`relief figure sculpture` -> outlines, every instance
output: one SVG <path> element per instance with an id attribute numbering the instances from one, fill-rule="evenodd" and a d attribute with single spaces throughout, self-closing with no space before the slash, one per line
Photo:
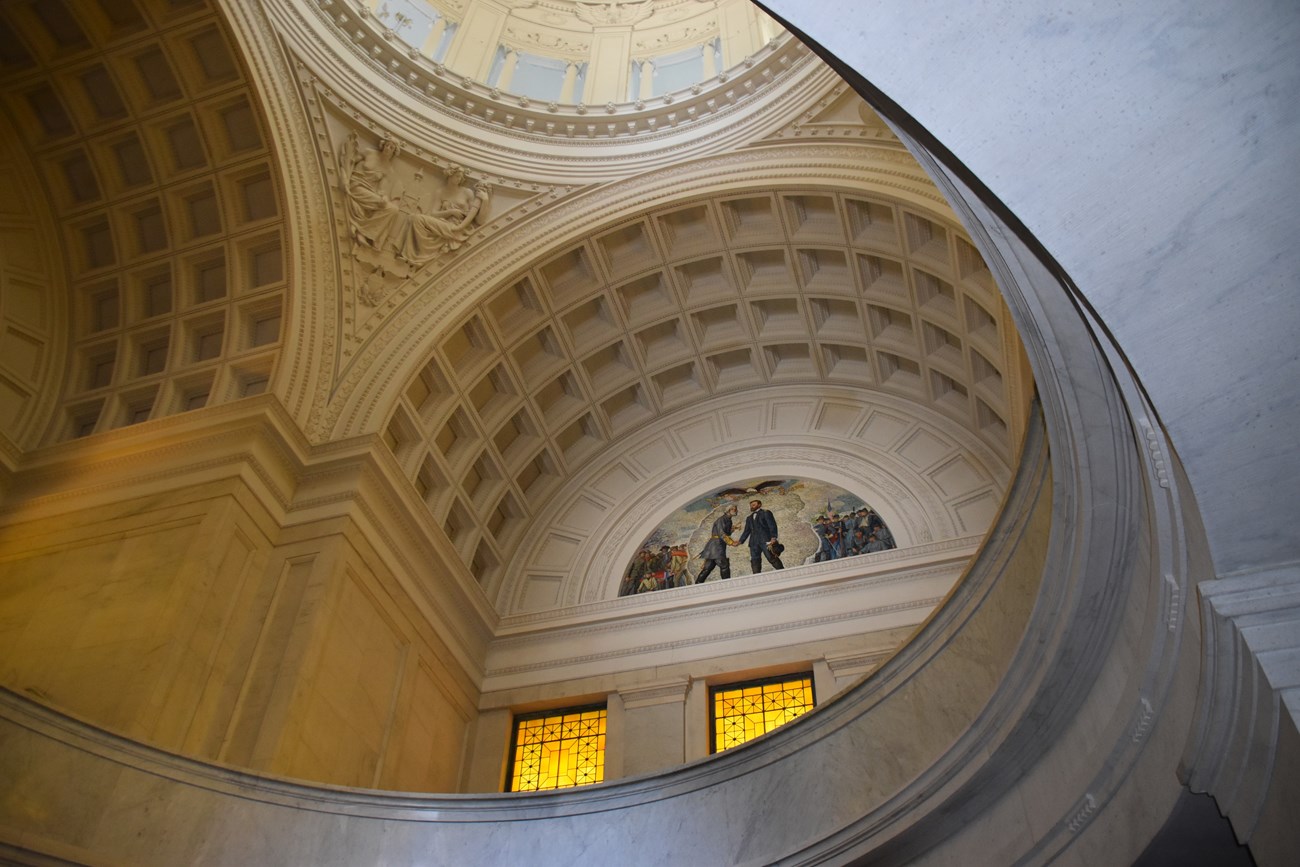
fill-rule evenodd
<path id="1" fill-rule="evenodd" d="M 485 217 L 489 200 L 489 187 L 482 183 L 471 188 L 464 186 L 464 169 L 454 165 L 446 170 L 447 182 L 435 198 L 436 204 L 427 210 L 422 206 L 419 191 L 413 195 L 407 189 L 395 194 L 400 146 L 390 135 L 384 135 L 374 149 L 362 148 L 355 132 L 349 135 L 340 154 L 340 176 L 349 228 L 354 247 L 366 248 L 409 268 L 419 268 L 438 256 L 456 250 L 465 242 Z M 423 171 L 417 171 L 413 178 L 418 185 L 423 179 Z"/>
<path id="2" fill-rule="evenodd" d="M 395 238 L 401 234 L 402 211 L 398 199 L 387 194 L 387 180 L 400 149 L 399 144 L 389 136 L 382 138 L 377 148 L 361 150 L 356 133 L 350 133 L 340 158 L 340 168 L 348 220 L 354 242 L 381 251 L 392 251 L 395 247 Z"/>
<path id="3" fill-rule="evenodd" d="M 484 213 L 488 199 L 488 188 L 486 184 L 477 184 L 472 190 L 463 186 L 465 175 L 461 167 L 452 165 L 447 171 L 448 182 L 437 208 L 429 213 L 411 214 L 410 234 L 404 258 L 415 263 L 426 261 L 442 253 L 455 250 L 467 239 L 474 229 L 479 215 Z"/>

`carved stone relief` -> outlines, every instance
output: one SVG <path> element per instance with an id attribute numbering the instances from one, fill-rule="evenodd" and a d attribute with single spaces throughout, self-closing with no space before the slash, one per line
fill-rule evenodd
<path id="1" fill-rule="evenodd" d="M 348 251 L 360 279 L 356 292 L 362 303 L 375 307 L 389 292 L 393 283 L 403 281 L 440 256 L 452 253 L 464 244 L 486 218 L 490 205 L 490 187 L 483 181 L 468 187 L 464 169 L 454 164 L 443 169 L 444 181 L 436 184 L 427 181 L 424 166 L 412 167 L 401 160 L 401 145 L 386 132 L 373 147 L 366 144 L 354 130 L 347 135 L 338 148 L 339 186 L 349 234 Z"/>
<path id="2" fill-rule="evenodd" d="M 644 21 L 653 15 L 653 0 L 634 0 L 634 2 L 610 2 L 610 0 L 576 0 L 573 13 L 582 21 L 594 26 L 631 26 Z"/>

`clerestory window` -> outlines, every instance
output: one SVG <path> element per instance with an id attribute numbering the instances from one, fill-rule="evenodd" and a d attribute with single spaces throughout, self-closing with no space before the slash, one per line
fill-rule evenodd
<path id="1" fill-rule="evenodd" d="M 510 767 L 507 773 L 507 791 L 535 791 L 578 786 L 601 782 L 604 776 L 605 743 L 607 714 L 605 706 L 590 706 L 516 716 L 510 751 Z"/>
<path id="2" fill-rule="evenodd" d="M 716 753 L 743 743 L 772 730 L 812 709 L 815 704 L 812 674 L 787 675 L 735 684 L 716 686 L 710 689 L 711 728 L 713 733 L 711 751 Z"/>

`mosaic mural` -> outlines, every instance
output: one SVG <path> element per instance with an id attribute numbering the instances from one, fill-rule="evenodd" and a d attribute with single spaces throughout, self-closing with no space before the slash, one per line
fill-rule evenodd
<path id="1" fill-rule="evenodd" d="M 701 580 L 719 580 L 763 571 L 868 554 L 897 547 L 892 534 L 879 514 L 868 504 L 837 485 L 810 479 L 750 479 L 716 490 L 679 508 L 647 535 L 625 570 L 620 583 L 619 596 L 692 585 Z"/>

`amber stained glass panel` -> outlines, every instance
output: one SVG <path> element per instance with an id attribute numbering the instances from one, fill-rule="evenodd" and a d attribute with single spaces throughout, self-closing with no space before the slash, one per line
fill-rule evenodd
<path id="1" fill-rule="evenodd" d="M 812 709 L 815 703 L 811 675 L 781 680 L 755 683 L 733 687 L 720 687 L 713 690 L 714 751 L 718 752 L 740 744 L 774 729 Z"/>
<path id="2" fill-rule="evenodd" d="M 606 726 L 606 711 L 603 707 L 571 711 L 562 711 L 551 715 L 517 719 L 509 791 L 531 791 L 569 787 L 595 783 L 603 781 Z"/>

